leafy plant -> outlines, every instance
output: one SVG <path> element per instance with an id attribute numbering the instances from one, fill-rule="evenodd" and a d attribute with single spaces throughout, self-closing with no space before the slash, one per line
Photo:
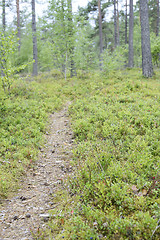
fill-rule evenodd
<path id="1" fill-rule="evenodd" d="M 77 239 L 147 239 L 151 237 L 156 228 L 159 217 L 159 191 L 158 187 L 160 179 L 158 171 L 159 161 L 159 148 L 157 144 L 159 140 L 159 83 L 157 80 L 159 75 L 153 80 L 142 79 L 137 70 L 124 71 L 112 74 L 109 78 L 101 76 L 97 74 L 93 74 L 87 79 L 76 79 L 76 83 L 71 90 L 74 97 L 74 101 L 68 110 L 72 119 L 72 127 L 77 145 L 73 150 L 73 164 L 76 170 L 73 178 L 71 177 L 69 181 L 70 186 L 68 200 L 73 203 L 54 211 L 53 216 L 58 215 L 59 210 L 63 216 L 63 222 L 62 226 L 56 218 L 50 224 L 55 239 Z M 154 238 L 158 240 L 158 229 L 155 233 Z M 84 228 L 87 229 L 84 235 Z"/>
<path id="2" fill-rule="evenodd" d="M 158 67 L 159 63 L 160 51 L 160 39 L 159 35 L 157 38 L 154 33 L 152 33 L 151 38 L 151 50 L 153 63 L 157 65 Z"/>
<path id="3" fill-rule="evenodd" d="M 0 63 L 2 70 L 2 77 L 1 75 L 2 84 L 3 88 L 6 93 L 7 90 L 10 95 L 11 86 L 13 82 L 14 76 L 14 74 L 20 72 L 20 71 L 25 69 L 28 64 L 24 64 L 20 66 L 14 67 L 11 62 L 12 58 L 11 56 L 13 56 L 15 52 L 15 47 L 16 49 L 17 43 L 15 38 L 15 34 L 11 34 L 7 36 L 3 35 L 5 34 L 1 32 L 0 34 L 1 38 L 0 47 Z"/>

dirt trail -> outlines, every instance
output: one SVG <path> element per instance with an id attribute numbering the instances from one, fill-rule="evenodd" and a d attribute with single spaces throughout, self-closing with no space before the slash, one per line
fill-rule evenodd
<path id="1" fill-rule="evenodd" d="M 44 149 L 41 149 L 41 153 L 38 161 L 36 165 L 34 170 L 27 172 L 25 179 L 21 183 L 22 187 L 14 198 L 7 200 L 4 205 L 0 209 L 0 240 L 7 240 L 5 239 L 14 240 L 12 239 L 21 240 L 29 240 L 33 238 L 31 231 L 36 232 L 39 227 L 44 227 L 49 217 L 48 210 L 55 208 L 57 203 L 54 205 L 54 195 L 57 189 L 61 183 L 61 179 L 63 179 L 67 174 L 71 174 L 72 170 L 69 164 L 69 161 L 71 157 L 72 139 L 72 133 L 69 127 L 69 121 L 67 115 L 67 107 L 60 112 L 54 113 L 51 117 L 51 124 L 49 133 L 46 136 L 46 144 Z"/>

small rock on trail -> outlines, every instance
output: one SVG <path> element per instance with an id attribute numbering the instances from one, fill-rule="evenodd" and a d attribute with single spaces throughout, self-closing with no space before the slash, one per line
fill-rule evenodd
<path id="1" fill-rule="evenodd" d="M 72 169 L 69 164 L 69 160 L 71 159 L 72 139 L 72 133 L 69 126 L 69 120 L 67 116 L 67 107 L 61 111 L 51 115 L 51 119 L 50 131 L 46 133 L 46 142 L 45 148 L 41 149 L 39 159 L 36 164 L 34 172 L 32 171 L 27 172 L 24 181 L 22 181 L 22 188 L 18 191 L 17 195 L 11 199 L 7 199 L 4 204 L 0 208 L 0 240 L 23 240 L 21 239 L 29 240 L 34 239 L 31 232 L 36 233 L 38 228 L 44 227 L 49 218 L 48 210 L 57 206 L 54 203 L 54 195 L 56 194 L 56 190 L 59 188 L 59 184 L 62 184 L 63 180 L 68 174 L 72 174 Z"/>

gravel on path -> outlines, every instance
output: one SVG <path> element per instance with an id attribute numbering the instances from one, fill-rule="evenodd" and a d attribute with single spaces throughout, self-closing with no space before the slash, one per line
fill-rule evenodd
<path id="1" fill-rule="evenodd" d="M 56 208 L 57 203 L 54 205 L 54 195 L 59 187 L 63 179 L 67 177 L 67 175 L 72 174 L 72 168 L 69 162 L 72 157 L 71 151 L 73 142 L 72 137 L 72 133 L 70 128 L 69 121 L 67 113 L 67 105 L 64 109 L 51 115 L 51 121 L 50 130 L 46 134 L 46 143 L 44 149 L 42 149 L 38 160 L 34 168 L 34 169 L 27 171 L 25 178 L 21 182 L 21 187 L 16 195 L 11 199 L 7 199 L 3 205 L 4 206 L 0 206 L 0 240 L 15 240 L 30 240 L 34 238 L 31 232 L 36 233 L 39 228 L 45 228 L 46 223 L 49 218 L 48 210 Z"/>

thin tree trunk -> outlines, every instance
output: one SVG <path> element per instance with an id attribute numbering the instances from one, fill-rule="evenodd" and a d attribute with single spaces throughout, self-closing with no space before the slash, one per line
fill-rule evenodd
<path id="1" fill-rule="evenodd" d="M 157 0 L 157 21 L 156 32 L 156 36 L 159 36 L 159 16 L 160 18 L 159 13 L 159 0 Z"/>
<path id="2" fill-rule="evenodd" d="M 5 0 L 2 0 L 2 28 L 3 34 L 5 37 L 6 23 L 6 10 L 5 6 L 6 4 Z M 6 61 L 5 60 L 5 53 L 3 49 L 2 51 L 2 56 L 3 56 L 1 68 L 1 75 L 4 76 L 5 76 L 4 70 Z M 5 90 L 5 85 L 3 84 L 4 92 Z"/>
<path id="3" fill-rule="evenodd" d="M 3 31 L 5 34 L 6 24 L 6 18 L 5 5 L 5 0 L 2 0 L 2 23 Z"/>
<path id="4" fill-rule="evenodd" d="M 115 49 L 117 46 L 117 15 L 116 4 L 116 0 L 114 0 L 114 43 Z"/>
<path id="5" fill-rule="evenodd" d="M 133 0 L 130 0 L 130 8 L 129 23 L 129 62 L 128 64 L 129 68 L 133 68 L 134 63 L 133 62 L 134 55 L 133 44 L 133 34 L 134 22 L 133 7 Z"/>
<path id="6" fill-rule="evenodd" d="M 120 33 L 119 28 L 119 11 L 118 4 L 118 0 L 117 1 L 117 44 L 119 47 L 120 43 L 120 38 L 119 31 Z"/>
<path id="7" fill-rule="evenodd" d="M 65 28 L 65 15 L 64 17 L 65 13 L 64 4 L 64 0 L 61 1 L 61 6 L 62 18 L 61 20 L 62 24 L 61 22 L 62 29 L 63 41 L 65 42 L 66 31 Z M 62 66 L 62 71 L 65 75 L 65 80 L 66 78 L 67 64 L 67 60 L 66 55 L 67 57 L 67 52 L 64 53 L 63 51 L 62 58 L 63 59 Z M 66 48 L 67 50 L 67 47 Z"/>
<path id="8" fill-rule="evenodd" d="M 102 27 L 102 21 L 101 6 L 101 0 L 98 0 L 98 4 L 99 16 L 99 30 L 100 44 L 100 65 L 102 65 L 102 61 L 101 57 L 103 50 L 103 42 Z"/>
<path id="9" fill-rule="evenodd" d="M 102 21 L 101 6 L 101 0 L 98 0 L 98 4 L 99 16 L 99 30 L 100 44 L 100 54 L 102 54 L 103 50 L 103 43 L 102 28 Z"/>
<path id="10" fill-rule="evenodd" d="M 33 75 L 37 75 L 38 73 L 38 59 L 37 48 L 37 44 L 36 29 L 36 20 L 35 5 L 35 0 L 32 0 L 32 28 L 33 44 L 33 61 L 34 59 L 33 68 Z"/>
<path id="11" fill-rule="evenodd" d="M 21 41 L 20 26 L 20 11 L 19 4 L 19 0 L 16 0 L 17 15 L 17 29 L 18 43 L 18 49 L 20 53 Z"/>
<path id="12" fill-rule="evenodd" d="M 72 0 L 67 0 L 68 8 L 68 13 L 69 29 L 68 29 L 70 37 L 69 44 L 69 48 L 71 63 L 71 75 L 70 73 L 71 78 L 74 76 L 76 76 L 76 72 L 74 58 L 74 43 L 72 37 L 73 39 L 73 23 L 72 8 Z"/>
<path id="13" fill-rule="evenodd" d="M 128 42 L 127 29 L 128 31 L 128 13 L 127 9 L 128 5 L 127 0 L 126 1 L 126 5 L 125 8 L 126 6 L 125 20 L 125 44 L 129 43 Z"/>
<path id="14" fill-rule="evenodd" d="M 140 0 L 140 12 L 141 30 L 141 38 L 142 56 L 142 65 L 143 75 L 146 77 L 152 77 L 153 75 L 153 69 L 151 53 L 150 40 L 149 20 L 148 11 L 148 5 L 147 0 Z"/>

